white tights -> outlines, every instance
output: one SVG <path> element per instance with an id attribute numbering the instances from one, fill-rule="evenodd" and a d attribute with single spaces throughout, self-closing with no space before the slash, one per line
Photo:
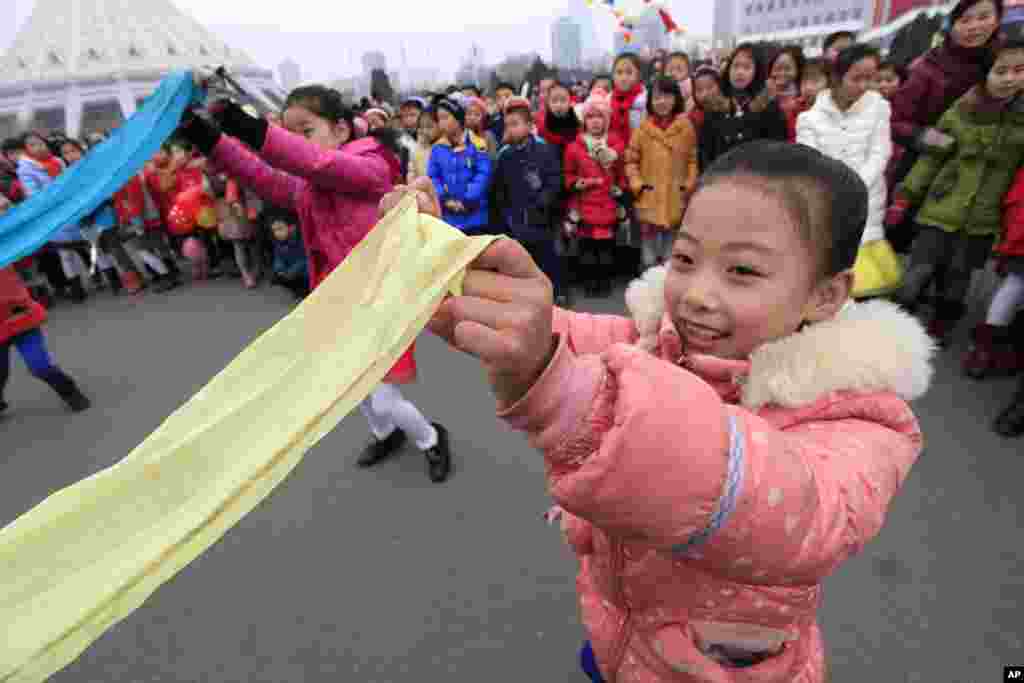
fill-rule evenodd
<path id="1" fill-rule="evenodd" d="M 1005 278 L 992 298 L 985 323 L 995 326 L 1005 327 L 1011 324 L 1017 310 L 1024 301 L 1024 276 L 1016 273 L 1010 273 Z"/>
<path id="2" fill-rule="evenodd" d="M 371 430 L 377 439 L 386 439 L 397 427 L 411 438 L 422 451 L 436 446 L 438 437 L 436 430 L 414 404 L 404 398 L 398 388 L 392 384 L 382 383 L 360 404 L 360 409 L 368 421 Z"/>

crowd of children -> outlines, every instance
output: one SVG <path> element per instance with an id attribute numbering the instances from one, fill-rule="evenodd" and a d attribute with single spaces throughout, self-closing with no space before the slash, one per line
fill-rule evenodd
<path id="1" fill-rule="evenodd" d="M 845 31 L 828 37 L 823 58 L 807 59 L 798 47 L 742 43 L 721 66 L 691 63 L 686 53 L 665 54 L 649 65 L 632 53 L 618 56 L 610 74 L 596 76 L 589 85 L 542 78 L 532 100 L 518 95 L 514 84 L 499 84 L 490 98 L 471 86 L 405 99 L 395 111 L 387 103 L 369 102 L 339 112 L 344 144 L 388 133 L 396 151 L 400 183 L 427 176 L 434 184 L 445 220 L 469 234 L 503 232 L 522 242 L 553 284 L 558 305 L 570 307 L 577 284 L 589 296 L 608 296 L 616 276 L 633 277 L 666 259 L 700 173 L 735 148 L 758 139 L 806 144 L 852 167 L 869 188 L 870 210 L 856 269 L 856 298 L 889 296 L 927 317 L 928 331 L 944 346 L 963 315 L 970 278 L 994 258 L 1002 278 L 984 322 L 973 330 L 964 369 L 972 377 L 1019 372 L 1024 365 L 1018 310 L 1024 297 L 1020 217 L 1024 176 L 1017 177 L 1024 141 L 1018 140 L 1024 49 L 999 35 L 1000 0 L 962 0 L 948 17 L 944 42 L 907 66 L 890 63 Z M 303 297 L 325 264 L 306 262 L 320 253 L 305 240 L 300 218 L 208 162 L 207 153 L 186 135 L 178 134 L 110 201 L 78 225 L 65 226 L 35 257 L 19 264 L 32 292 L 47 306 L 54 297 L 81 302 L 100 287 L 133 294 L 166 292 L 183 284 L 183 266 L 199 281 L 233 274 L 251 289 L 267 279 Z M 15 203 L 41 190 L 104 138 L 92 135 L 87 142 L 30 132 L 3 142 L 0 191 Z M 1019 399 L 998 426 L 1002 433 L 1021 433 Z"/>
<path id="2" fill-rule="evenodd" d="M 943 43 L 904 68 L 845 32 L 828 37 L 822 59 L 808 59 L 794 46 L 739 45 L 720 69 L 673 52 L 648 65 L 635 54 L 618 55 L 611 72 L 584 86 L 543 78 L 533 101 L 504 83 L 487 99 L 475 86 L 404 99 L 395 113 L 385 102 L 351 108 L 330 88 L 308 85 L 290 93 L 279 116 L 260 117 L 232 102 L 187 114 L 176 134 L 139 175 L 80 224 L 64 228 L 32 259 L 0 271 L 0 391 L 12 345 L 75 411 L 90 401 L 49 358 L 41 332 L 47 286 L 77 302 L 102 283 L 135 296 L 181 286 L 183 264 L 198 282 L 233 270 L 249 289 L 266 277 L 302 298 L 346 258 L 377 221 L 379 207 L 401 185 L 414 185 L 430 210 L 469 235 L 505 233 L 467 272 L 462 296 L 447 298 L 429 325 L 437 335 L 485 362 L 501 417 L 544 453 L 553 510 L 580 562 L 580 608 L 589 636 L 580 660 L 591 680 L 823 682 L 828 679 L 817 619 L 821 580 L 879 533 L 888 507 L 921 451 L 923 438 L 909 405 L 928 388 L 931 352 L 947 344 L 964 313 L 971 278 L 992 261 L 1001 279 L 963 360 L 970 378 L 1024 371 L 1024 42 L 1000 35 L 1001 0 L 961 0 L 948 17 Z M 417 378 L 413 347 L 360 406 L 373 437 L 356 462 L 371 467 L 412 441 L 424 455 L 430 480 L 442 483 L 451 472 L 448 432 L 402 395 L 399 386 Z M 2 191 L 15 203 L 44 189 L 93 144 L 30 133 L 3 144 Z M 571 312 L 573 286 L 607 297 L 616 275 L 641 275 L 625 293 L 632 319 Z M 1020 388 L 993 426 L 1004 437 L 1024 434 L 1024 377 Z"/>

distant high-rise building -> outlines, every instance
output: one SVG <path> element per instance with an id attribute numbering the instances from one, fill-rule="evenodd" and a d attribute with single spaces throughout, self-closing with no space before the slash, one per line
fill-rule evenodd
<path id="1" fill-rule="evenodd" d="M 561 17 L 553 24 L 551 33 L 552 41 L 552 59 L 555 67 L 561 69 L 580 69 L 583 54 L 581 26 L 571 17 Z"/>
<path id="2" fill-rule="evenodd" d="M 607 48 L 599 38 L 595 25 L 594 16 L 595 9 L 587 5 L 587 0 L 569 0 L 568 11 L 568 16 L 576 22 L 580 29 L 581 53 L 581 59 L 589 59 L 606 53 Z"/>
<path id="3" fill-rule="evenodd" d="M 278 69 L 279 81 L 284 90 L 289 91 L 298 86 L 301 81 L 301 70 L 299 65 L 291 59 L 286 59 L 279 65 Z"/>

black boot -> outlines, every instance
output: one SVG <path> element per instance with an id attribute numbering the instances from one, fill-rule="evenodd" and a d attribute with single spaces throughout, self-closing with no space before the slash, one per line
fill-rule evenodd
<path id="1" fill-rule="evenodd" d="M 154 279 L 153 284 L 153 291 L 156 293 L 164 293 L 173 289 L 177 286 L 173 280 L 169 273 L 163 275 L 157 274 Z"/>
<path id="2" fill-rule="evenodd" d="M 1 399 L 0 400 L 0 415 L 1 415 L 6 411 L 7 411 L 9 407 L 8 403 Z"/>
<path id="3" fill-rule="evenodd" d="M 55 390 L 73 412 L 82 412 L 91 407 L 91 402 L 80 390 L 73 380 L 59 368 L 52 368 L 51 370 L 38 377 Z"/>
<path id="4" fill-rule="evenodd" d="M 122 285 L 121 280 L 115 268 L 111 268 L 102 271 L 104 277 L 107 279 L 111 292 L 116 295 L 120 293 L 122 289 Z"/>
<path id="5" fill-rule="evenodd" d="M 437 423 L 431 423 L 437 433 L 437 444 L 424 452 L 428 463 L 428 476 L 433 483 L 443 483 L 451 473 L 451 458 L 448 432 L 443 426 Z"/>
<path id="6" fill-rule="evenodd" d="M 1019 387 L 1011 402 L 996 419 L 993 426 L 994 431 L 1001 436 L 1009 438 L 1024 436 L 1024 380 L 1021 380 Z"/>
<path id="7" fill-rule="evenodd" d="M 80 277 L 75 277 L 70 280 L 68 285 L 69 293 L 69 298 L 76 303 L 82 303 L 88 297 Z"/>
<path id="8" fill-rule="evenodd" d="M 375 439 L 366 447 L 357 460 L 357 465 L 361 467 L 369 467 L 389 457 L 401 449 L 406 440 L 406 434 L 400 429 L 396 428 L 389 436 L 384 439 Z"/>

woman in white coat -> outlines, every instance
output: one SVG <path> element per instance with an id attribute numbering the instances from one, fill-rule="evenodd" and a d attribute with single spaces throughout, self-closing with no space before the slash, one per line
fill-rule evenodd
<path id="1" fill-rule="evenodd" d="M 870 46 L 858 44 L 843 50 L 834 63 L 830 89 L 819 94 L 812 109 L 799 115 L 796 128 L 796 142 L 807 145 L 847 164 L 859 174 L 869 189 L 869 213 L 854 271 L 856 277 L 853 295 L 859 299 L 886 295 L 898 289 L 902 280 L 902 264 L 885 238 L 884 225 L 887 192 L 884 173 L 892 152 L 890 132 L 890 105 L 879 93 L 870 89 L 880 62 L 879 52 Z"/>

